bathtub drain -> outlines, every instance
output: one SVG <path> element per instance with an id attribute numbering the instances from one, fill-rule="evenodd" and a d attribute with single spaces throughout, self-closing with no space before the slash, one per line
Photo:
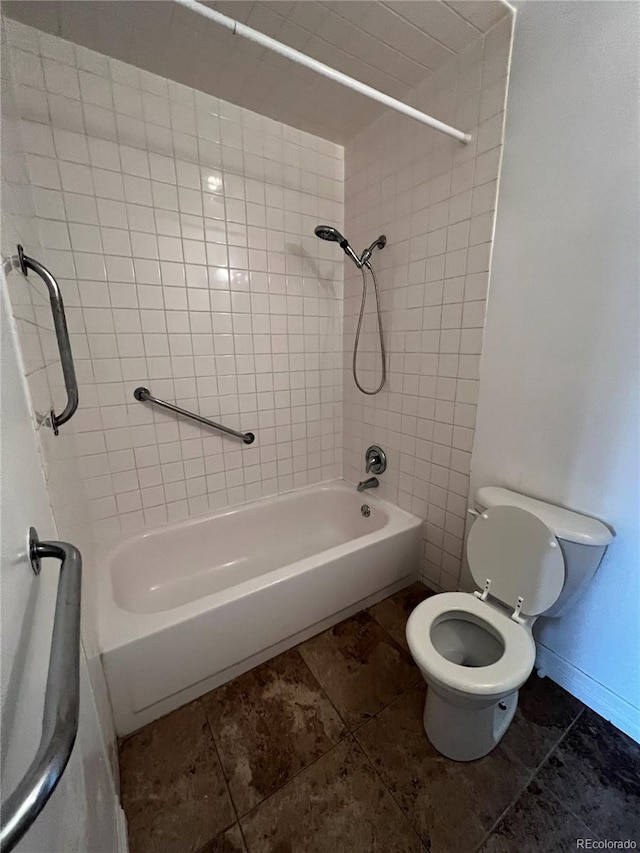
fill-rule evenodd
<path id="1" fill-rule="evenodd" d="M 370 516 L 371 512 L 370 506 L 364 503 L 361 507 L 361 512 L 363 516 L 367 518 Z"/>

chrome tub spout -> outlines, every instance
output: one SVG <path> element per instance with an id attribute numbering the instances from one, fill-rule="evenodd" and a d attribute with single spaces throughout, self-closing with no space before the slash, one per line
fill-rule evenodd
<path id="1" fill-rule="evenodd" d="M 357 490 L 358 492 L 362 492 L 368 489 L 375 488 L 379 487 L 379 480 L 375 477 L 371 477 L 366 480 L 358 483 Z"/>

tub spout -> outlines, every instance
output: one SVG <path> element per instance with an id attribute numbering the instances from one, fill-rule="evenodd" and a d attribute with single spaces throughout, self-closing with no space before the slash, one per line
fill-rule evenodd
<path id="1" fill-rule="evenodd" d="M 362 492 L 367 489 L 376 488 L 379 486 L 379 480 L 375 477 L 371 477 L 366 480 L 359 482 L 357 487 L 357 491 Z"/>

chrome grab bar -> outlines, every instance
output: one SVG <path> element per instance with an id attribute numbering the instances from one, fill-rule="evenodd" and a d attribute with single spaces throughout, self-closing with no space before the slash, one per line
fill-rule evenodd
<path id="1" fill-rule="evenodd" d="M 29 269 L 37 273 L 45 283 L 48 290 L 64 379 L 67 395 L 67 403 L 60 414 L 56 415 L 52 409 L 50 413 L 50 419 L 54 434 L 58 435 L 60 426 L 67 422 L 74 414 L 78 406 L 78 388 L 61 292 L 58 283 L 50 272 L 38 261 L 24 254 L 23 246 L 17 245 L 19 267 L 26 277 Z"/>
<path id="2" fill-rule="evenodd" d="M 9 853 L 27 832 L 53 793 L 67 765 L 77 734 L 79 714 L 79 676 L 81 581 L 82 561 L 80 552 L 72 545 L 64 542 L 39 542 L 36 530 L 31 528 L 29 534 L 29 555 L 32 568 L 36 575 L 40 573 L 40 560 L 48 556 L 61 561 L 44 706 L 41 740 L 35 756 L 25 775 L 14 791 L 2 805 L 0 813 L 0 853 Z"/>
<path id="3" fill-rule="evenodd" d="M 147 388 L 143 387 L 137 387 L 134 392 L 135 399 L 141 402 L 147 402 L 158 406 L 183 416 L 189 418 L 227 434 L 234 436 L 243 440 L 245 444 L 252 444 L 255 440 L 255 435 L 251 432 L 243 433 L 224 426 L 218 423 L 153 396 Z"/>

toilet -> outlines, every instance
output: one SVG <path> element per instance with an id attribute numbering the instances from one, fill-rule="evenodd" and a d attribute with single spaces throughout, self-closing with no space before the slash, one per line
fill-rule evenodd
<path id="1" fill-rule="evenodd" d="M 488 754 L 502 738 L 515 715 L 519 690 L 533 670 L 537 651 L 531 629 L 538 616 L 559 616 L 593 576 L 612 537 L 610 529 L 598 520 L 500 487 L 482 487 L 475 495 L 474 521 L 469 532 L 466 551 L 470 572 L 479 589 L 474 592 L 449 592 L 433 595 L 416 607 L 408 619 L 406 632 L 409 648 L 428 686 L 424 712 L 424 727 L 429 740 L 438 752 L 457 761 L 470 761 Z"/>

